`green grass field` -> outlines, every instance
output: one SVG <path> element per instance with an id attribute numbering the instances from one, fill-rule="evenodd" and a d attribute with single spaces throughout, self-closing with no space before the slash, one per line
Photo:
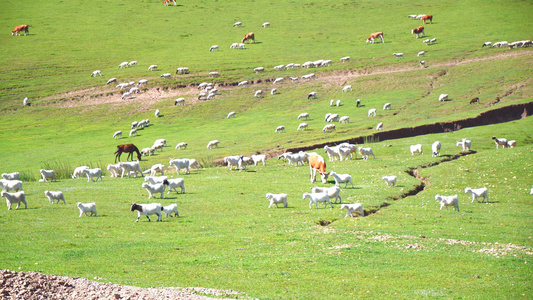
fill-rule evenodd
<path id="1" fill-rule="evenodd" d="M 214 165 L 226 155 L 264 153 L 275 155 L 287 149 L 341 141 L 374 133 L 377 123 L 384 122 L 384 131 L 463 119 L 509 105 L 531 102 L 533 66 L 531 49 L 480 48 L 485 41 L 512 41 L 531 39 L 533 3 L 521 1 L 428 1 L 416 5 L 398 1 L 292 1 L 288 2 L 184 1 L 177 7 L 164 7 L 160 1 L 54 2 L 38 0 L 26 3 L 2 2 L 0 61 L 4 71 L 0 74 L 0 152 L 4 158 L 0 173 L 20 171 L 29 209 L 0 210 L 0 268 L 79 277 L 142 287 L 198 286 L 236 290 L 258 299 L 445 298 L 531 299 L 533 236 L 531 199 L 533 136 L 532 118 L 492 125 L 467 128 L 457 131 L 365 143 L 374 149 L 377 159 L 327 162 L 328 171 L 351 174 L 355 188 L 342 189 L 343 203 L 362 202 L 369 216 L 346 219 L 340 207 L 311 209 L 301 193 L 311 191 L 307 166 L 292 167 L 275 158 L 241 173 Z M 159 162 L 167 165 L 169 158 L 196 158 L 204 167 L 184 176 L 187 193 L 165 195 L 164 199 L 148 200 L 140 178 L 112 178 L 105 170 L 103 182 L 70 179 L 69 173 L 80 164 L 104 169 L 113 162 L 116 145 L 134 143 L 140 148 L 150 147 L 159 137 L 167 139 L 169 146 L 140 162 L 143 170 Z M 131 203 L 177 203 L 181 218 L 165 218 L 163 223 L 139 221 L 129 207 Z M 121 82 L 149 79 L 146 91 L 132 99 L 123 101 L 116 86 L 104 84 L 114 76 Z M 428 47 L 409 33 L 422 22 L 407 18 L 408 14 L 433 13 L 434 23 L 425 25 L 427 38 L 437 38 L 438 42 Z M 211 101 L 196 101 L 198 89 L 190 85 L 206 81 L 218 83 L 221 94 Z M 332 67 L 275 71 L 274 65 L 311 61 L 331 58 Z M 326 112 L 350 116 L 350 124 L 336 124 L 336 133 L 322 133 Z M 462 138 L 472 139 L 474 153 L 424 169 L 426 164 L 442 161 L 462 151 L 454 143 Z M 460 211 L 440 210 L 434 194 L 459 195 Z M 464 187 L 488 187 L 490 203 L 472 202 Z M 268 208 L 267 192 L 289 194 L 289 208 Z M 98 218 L 78 217 L 77 202 L 97 202 Z M 258 41 L 241 50 L 228 49 L 247 32 L 254 32 Z M 44 190 L 62 190 L 68 204 L 50 204 L 44 196 Z M 493 135 L 518 141 L 516 149 L 494 149 Z M 415 167 L 426 187 L 418 194 L 394 200 L 422 184 L 405 171 Z M 131 122 L 149 118 L 151 123 L 134 137 L 127 137 Z M 61 173 L 57 182 L 38 182 L 41 167 Z M 18 24 L 30 24 L 30 36 L 14 37 L 8 34 Z M 304 111 L 310 114 L 309 131 L 299 132 L 297 116 Z M 369 33 L 385 31 L 385 43 L 365 44 Z M 380 178 L 385 175 L 398 175 L 398 186 L 389 189 Z M 441 157 L 431 158 L 430 147 L 438 139 L 443 145 Z M 317 79 L 292 83 L 287 77 L 315 73 Z M 423 143 L 424 155 L 410 155 L 408 145 Z M 263 81 L 244 87 L 223 85 L 243 80 Z M 419 68 L 417 53 L 424 49 L 427 68 Z M 138 67 L 118 69 L 120 62 L 138 60 Z M 176 67 L 190 67 L 191 75 L 174 75 Z M 207 151 L 207 142 L 217 138 L 221 147 Z M 189 144 L 187 150 L 174 150 L 175 144 L 185 141 Z M 177 97 L 186 97 L 186 106 L 173 106 Z M 341 99 L 341 107 L 329 107 L 329 99 Z M 117 141 L 111 137 L 116 130 L 122 130 L 125 136 Z M 284 76 L 286 82 L 275 86 L 269 80 Z M 288 132 L 275 135 L 274 129 L 283 124 Z M 255 90 L 265 90 L 265 98 L 253 98 Z M 450 101 L 437 102 L 441 93 L 450 94 Z M 29 97 L 33 106 L 22 107 L 22 98 Z M 341 93 L 342 86 L 352 84 L 353 92 Z M 369 108 L 377 108 L 377 117 L 367 117 Z M 392 52 L 404 52 L 405 59 L 394 59 Z M 96 68 L 102 71 L 103 77 L 89 77 Z M 306 99 L 310 90 L 319 93 L 317 99 Z M 471 98 L 480 97 L 480 105 L 468 105 Z M 352 57 L 348 64 L 338 62 L 343 55 Z M 225 119 L 229 111 L 237 111 L 237 118 Z M 159 71 L 146 71 L 150 64 L 158 64 Z M 158 76 L 167 72 L 174 74 L 167 81 Z M 252 69 L 264 66 L 266 72 L 257 74 Z M 209 78 L 210 71 L 218 71 L 221 77 Z M 393 104 L 390 111 L 380 109 L 388 102 Z M 154 118 L 154 110 L 159 109 L 163 117 Z M 243 22 L 243 28 L 231 27 L 237 21 Z M 207 51 L 217 43 L 221 51 Z M 355 99 L 361 99 L 363 107 L 356 108 Z M 323 148 L 312 150 L 326 157 Z M 272 24 L 268 29 L 260 26 L 267 21 Z M 269 95 L 274 86 L 280 94 Z M 179 177 L 172 169 L 168 176 Z"/>

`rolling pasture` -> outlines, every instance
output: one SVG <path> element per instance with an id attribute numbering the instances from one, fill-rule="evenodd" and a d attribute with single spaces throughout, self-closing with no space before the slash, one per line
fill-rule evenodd
<path id="1" fill-rule="evenodd" d="M 301 193 L 311 191 L 308 166 L 293 167 L 275 157 L 287 149 L 332 143 L 372 134 L 380 121 L 389 130 L 470 118 L 492 109 L 532 102 L 532 48 L 480 48 L 484 42 L 531 40 L 533 5 L 523 1 L 428 1 L 414 6 L 403 1 L 252 1 L 184 1 L 166 8 L 159 1 L 143 0 L 133 3 L 118 1 L 53 2 L 38 0 L 26 3 L 2 3 L 0 46 L 0 120 L 0 152 L 4 158 L 0 173 L 20 171 L 29 209 L 0 210 L 0 268 L 98 279 L 107 282 L 145 287 L 199 286 L 240 291 L 253 298 L 270 299 L 424 298 L 428 297 L 502 299 L 531 298 L 533 242 L 531 190 L 533 183 L 533 120 L 529 117 L 511 122 L 392 140 L 367 140 L 364 146 L 373 148 L 376 158 L 329 162 L 322 148 L 311 150 L 325 156 L 328 171 L 351 174 L 355 188 L 342 188 L 342 203 L 363 203 L 367 217 L 345 218 L 339 204 L 311 209 Z M 102 183 L 67 176 L 79 165 L 104 168 L 113 161 L 116 145 L 133 143 L 140 148 L 150 147 L 159 137 L 168 140 L 168 146 L 140 162 L 143 170 L 157 163 L 168 164 L 169 158 L 196 158 L 203 166 L 187 175 L 168 169 L 165 176 L 185 178 L 186 193 L 165 195 L 165 199 L 148 199 L 140 178 L 113 178 L 105 171 Z M 178 203 L 179 218 L 164 218 L 164 222 L 135 221 L 137 214 L 129 211 L 130 203 Z M 263 165 L 251 166 L 242 172 L 216 166 L 225 155 L 264 153 L 274 156 Z M 105 82 L 114 76 L 122 83 L 147 78 L 149 83 L 143 93 L 124 101 L 119 90 Z M 274 71 L 274 65 L 332 59 L 331 67 Z M 417 40 L 409 31 L 422 23 L 408 18 L 407 14 L 434 14 L 434 24 L 426 24 L 426 37 Z M 211 101 L 197 101 L 197 84 L 204 81 L 217 83 L 221 94 Z M 336 124 L 336 132 L 322 133 L 326 112 L 350 116 L 350 124 Z M 460 211 L 440 210 L 434 194 L 458 195 Z M 488 187 L 490 203 L 472 202 L 465 187 Z M 288 193 L 289 208 L 268 208 L 267 193 Z M 96 202 L 98 218 L 78 217 L 77 202 Z M 62 190 L 68 204 L 50 204 L 44 196 L 44 190 Z M 244 50 L 228 49 L 247 32 L 256 32 L 256 43 L 246 44 Z M 517 140 L 517 148 L 496 150 L 491 136 Z M 61 173 L 57 182 L 38 182 L 41 167 Z M 150 118 L 150 125 L 128 138 L 130 123 Z M 18 24 L 30 24 L 30 36 L 14 37 L 8 34 Z M 386 43 L 365 44 L 369 33 L 383 30 Z M 309 131 L 296 131 L 301 112 L 310 113 Z M 472 152 L 464 153 L 454 144 L 464 137 L 473 141 Z M 430 145 L 438 139 L 443 145 L 440 157 L 431 157 Z M 291 82 L 288 76 L 300 76 L 315 72 L 316 80 Z M 397 186 L 389 188 L 380 178 L 386 175 L 397 175 Z M 408 146 L 421 143 L 425 154 L 411 156 Z M 118 69 L 120 62 L 138 60 L 137 67 Z M 206 150 L 208 140 L 221 140 L 219 149 Z M 190 67 L 189 75 L 175 75 L 176 67 Z M 242 79 L 255 82 L 243 88 L 232 85 Z M 177 97 L 186 97 L 185 107 L 173 105 Z M 437 43 L 429 46 L 422 44 L 424 38 L 437 38 Z M 186 150 L 173 149 L 179 141 L 190 144 Z M 329 99 L 341 99 L 340 107 L 330 107 Z M 125 132 L 119 140 L 111 138 L 116 129 Z M 253 98 L 255 90 L 265 90 L 264 98 Z M 33 106 L 22 107 L 22 98 L 29 97 Z M 441 93 L 449 94 L 449 101 L 436 101 Z M 96 68 L 102 71 L 103 77 L 89 77 Z M 273 133 L 280 124 L 287 128 L 286 133 Z M 284 76 L 284 83 L 273 85 L 271 80 Z M 353 92 L 341 93 L 342 86 L 351 85 Z M 252 68 L 265 66 L 265 73 L 254 73 Z M 473 97 L 480 97 L 480 105 L 468 104 Z M 317 91 L 317 99 L 306 99 L 310 91 Z M 366 116 L 370 108 L 378 109 L 375 117 Z M 158 71 L 146 71 L 150 64 L 158 64 Z M 236 118 L 225 119 L 230 110 L 237 112 Z M 392 110 L 382 111 L 384 103 L 392 103 Z M 404 52 L 404 58 L 394 58 L 392 52 Z M 159 76 L 169 71 L 173 77 L 165 80 Z M 210 71 L 219 71 L 220 77 L 210 78 Z M 209 52 L 211 45 L 219 45 L 220 51 Z M 344 56 L 352 57 L 349 63 L 338 62 Z M 427 68 L 419 68 L 419 59 L 425 60 Z M 424 57 L 415 56 L 421 50 L 427 51 Z M 244 22 L 242 27 L 231 26 L 238 21 Z M 276 86 L 278 95 L 268 93 Z M 153 117 L 157 108 L 162 117 Z M 362 108 L 354 105 L 361 98 Z"/>

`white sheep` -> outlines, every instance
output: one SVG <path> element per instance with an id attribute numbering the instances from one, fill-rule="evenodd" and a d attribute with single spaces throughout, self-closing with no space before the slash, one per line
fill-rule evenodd
<path id="1" fill-rule="evenodd" d="M 139 86 L 145 84 L 149 83 L 147 82 L 149 81 L 145 79 L 141 79 L 137 84 Z"/>
<path id="2" fill-rule="evenodd" d="M 234 23 L 233 27 L 238 27 L 242 26 L 242 22 L 238 22 Z"/>
<path id="3" fill-rule="evenodd" d="M 457 142 L 456 145 L 458 147 L 462 147 L 463 151 L 469 151 L 471 148 L 471 144 L 472 146 L 471 140 L 467 140 L 466 138 L 463 138 L 461 142 Z"/>
<path id="4" fill-rule="evenodd" d="M 58 204 L 60 200 L 63 200 L 64 204 L 66 204 L 64 196 L 62 192 L 60 191 L 48 191 L 48 190 L 44 192 L 45 195 L 49 200 L 52 204 L 54 204 L 54 200 L 57 200 L 56 204 Z"/>
<path id="5" fill-rule="evenodd" d="M 300 123 L 297 129 L 297 131 L 303 131 L 307 129 L 308 129 L 308 123 L 303 122 L 305 123 Z"/>
<path id="6" fill-rule="evenodd" d="M 339 160 L 341 161 L 350 159 L 351 157 L 352 149 L 350 148 L 345 147 L 337 146 L 337 151 L 339 156 Z"/>
<path id="7" fill-rule="evenodd" d="M 144 177 L 144 181 L 153 184 L 163 183 L 169 177 L 165 176 L 154 176 L 148 175 Z"/>
<path id="8" fill-rule="evenodd" d="M 395 58 L 403 58 L 403 53 L 393 53 L 393 56 L 395 56 Z"/>
<path id="9" fill-rule="evenodd" d="M 132 92 L 124 92 L 122 96 L 121 97 L 122 100 L 124 100 L 128 98 L 128 97 L 132 95 Z"/>
<path id="10" fill-rule="evenodd" d="M 265 28 L 270 26 L 270 23 L 268 22 L 266 22 L 262 24 L 262 28 L 263 26 Z"/>
<path id="11" fill-rule="evenodd" d="M 122 90 L 130 86 L 130 84 L 128 83 L 121 83 L 117 85 L 116 88 L 120 88 L 118 89 Z"/>
<path id="12" fill-rule="evenodd" d="M 383 126 L 383 122 L 381 122 L 377 124 L 376 129 L 376 130 L 380 131 L 378 130 L 382 130 Z"/>
<path id="13" fill-rule="evenodd" d="M 420 51 L 417 55 L 417 57 L 425 56 L 425 51 Z"/>
<path id="14" fill-rule="evenodd" d="M 9 191 L 22 191 L 22 181 L 18 180 L 12 180 L 0 179 L 0 187 L 2 190 Z"/>
<path id="15" fill-rule="evenodd" d="M 432 157 L 435 157 L 440 156 L 441 144 L 439 141 L 435 141 L 432 145 Z"/>
<path id="16" fill-rule="evenodd" d="M 218 77 L 219 76 L 219 72 L 214 71 L 212 72 L 207 73 L 212 77 Z"/>
<path id="17" fill-rule="evenodd" d="M 268 198 L 270 202 L 270 204 L 268 208 L 273 207 L 271 206 L 275 204 L 277 208 L 278 206 L 278 204 L 283 203 L 283 204 L 286 209 L 288 205 L 287 200 L 287 194 L 283 193 L 277 194 L 267 193 L 266 196 L 267 200 Z"/>
<path id="18" fill-rule="evenodd" d="M 318 97 L 317 96 L 317 93 L 313 91 L 309 93 L 307 99 L 314 98 Z"/>
<path id="19" fill-rule="evenodd" d="M 367 160 L 369 155 L 372 155 L 375 159 L 375 156 L 371 148 L 359 148 L 359 153 L 362 157 L 363 160 Z"/>
<path id="20" fill-rule="evenodd" d="M 150 176 L 154 176 L 158 173 L 161 173 L 161 175 L 164 175 L 164 167 L 166 167 L 162 164 L 154 164 L 151 168 L 143 172 L 142 174 L 146 174 L 150 173 Z"/>
<path id="21" fill-rule="evenodd" d="M 448 94 L 440 94 L 438 100 L 439 101 L 447 101 L 448 99 Z"/>
<path id="22" fill-rule="evenodd" d="M 79 208 L 80 212 L 79 218 L 80 217 L 84 214 L 88 217 L 87 213 L 90 212 L 92 217 L 94 214 L 95 218 L 97 215 L 95 203 L 85 203 L 77 202 L 77 207 Z"/>
<path id="23" fill-rule="evenodd" d="M 173 190 L 177 193 L 179 192 L 175 189 L 179 187 L 181 190 L 181 194 L 185 193 L 184 179 L 180 178 L 176 178 L 174 179 L 167 179 L 163 180 L 163 184 L 168 186 L 168 190 L 167 194 L 171 194 L 169 193 Z"/>
<path id="24" fill-rule="evenodd" d="M 258 68 L 254 68 L 254 70 L 256 73 L 261 72 L 263 72 L 264 71 L 264 67 L 256 67 Z"/>
<path id="25" fill-rule="evenodd" d="M 235 117 L 236 116 L 236 112 L 232 111 L 233 112 L 228 113 L 227 118 L 228 119 L 232 117 Z"/>
<path id="26" fill-rule="evenodd" d="M 341 100 L 340 99 L 336 101 L 336 105 L 337 107 L 341 106 Z"/>
<path id="27" fill-rule="evenodd" d="M 303 79 L 307 79 L 309 80 L 315 77 L 315 74 L 313 73 L 309 74 L 307 74 L 300 77 Z"/>
<path id="28" fill-rule="evenodd" d="M 208 149 L 213 149 L 213 147 L 214 147 L 218 148 L 219 142 L 218 140 L 213 140 L 209 142 L 208 141 L 207 148 Z"/>
<path id="29" fill-rule="evenodd" d="M 336 100 L 332 99 L 330 101 L 330 106 L 334 106 L 335 101 Z"/>
<path id="30" fill-rule="evenodd" d="M 348 181 L 352 186 L 352 188 L 355 188 L 352 182 L 351 177 L 349 174 L 338 174 L 332 170 L 329 174 L 329 176 L 331 176 L 334 178 L 336 187 L 337 186 L 339 186 L 339 183 L 345 183 L 345 189 L 347 186 Z"/>
<path id="31" fill-rule="evenodd" d="M 308 120 L 309 118 L 309 113 L 306 112 L 304 113 L 299 114 L 298 119 L 298 120 L 303 119 L 304 119 Z"/>
<path id="32" fill-rule="evenodd" d="M 161 208 L 162 212 L 164 212 L 167 216 L 168 217 L 172 217 L 172 213 L 174 213 L 174 217 L 175 216 L 179 217 L 179 214 L 177 208 L 177 204 L 175 203 L 173 204 L 172 204 L 165 206 Z"/>
<path id="33" fill-rule="evenodd" d="M 285 66 L 283 65 L 278 65 L 274 67 L 274 69 L 279 71 L 280 70 L 284 70 L 285 68 Z"/>
<path id="34" fill-rule="evenodd" d="M 23 99 L 23 106 L 31 106 L 31 103 L 27 97 Z"/>
<path id="35" fill-rule="evenodd" d="M 501 147 L 505 148 L 507 147 L 507 140 L 504 138 L 496 138 L 494 135 L 492 138 L 495 142 L 497 150 L 499 146 L 503 146 Z"/>
<path id="36" fill-rule="evenodd" d="M 278 89 L 277 88 L 273 88 L 272 90 L 271 88 L 271 95 L 279 94 L 278 93 Z"/>
<path id="37" fill-rule="evenodd" d="M 257 98 L 262 98 L 263 96 L 262 97 L 263 92 L 262 90 L 258 90 L 254 93 L 254 97 Z"/>
<path id="38" fill-rule="evenodd" d="M 289 162 L 289 166 L 296 165 L 297 167 L 300 163 L 303 167 L 304 163 L 305 153 L 303 152 L 298 152 L 300 153 L 292 154 L 286 154 L 285 157 L 288 161 Z"/>
<path id="39" fill-rule="evenodd" d="M 356 158 L 358 148 L 357 145 L 353 144 L 350 144 L 346 142 L 345 142 L 338 145 L 339 149 L 344 148 L 346 148 L 350 150 L 350 159 L 354 158 L 353 157 L 352 154 L 354 154 Z"/>
<path id="40" fill-rule="evenodd" d="M 19 209 L 20 203 L 24 203 L 26 210 L 27 208 L 27 204 L 24 191 L 14 192 L 16 193 L 10 193 L 6 191 L 1 191 L 0 196 L 6 198 L 6 203 L 9 211 L 10 209 L 11 211 L 11 206 L 16 203 L 17 205 L 15 209 Z"/>
<path id="41" fill-rule="evenodd" d="M 158 193 L 162 194 L 161 195 L 161 198 L 164 198 L 164 194 L 165 188 L 166 188 L 164 184 L 150 184 L 146 182 L 144 182 L 141 187 L 147 190 L 149 194 L 149 198 L 148 199 L 152 198 L 153 194 Z"/>
<path id="42" fill-rule="evenodd" d="M 438 193 L 435 197 L 435 201 L 439 202 L 440 204 L 440 209 L 441 211 L 444 206 L 448 211 L 448 206 L 454 206 L 455 211 L 459 212 L 458 199 L 457 195 L 450 196 L 446 196 L 438 195 Z"/>
<path id="43" fill-rule="evenodd" d="M 96 183 L 97 182 L 99 178 L 101 182 L 102 181 L 101 170 L 100 168 L 96 168 L 92 169 L 85 169 L 81 172 L 86 175 L 88 179 L 88 183 L 90 181 L 95 181 L 93 178 L 96 177 Z"/>
<path id="44" fill-rule="evenodd" d="M 369 118 L 372 114 L 372 116 L 376 116 L 377 109 L 375 108 L 373 108 L 369 110 L 368 112 L 368 116 Z"/>
<path id="45" fill-rule="evenodd" d="M 90 168 L 87 166 L 81 166 L 76 168 L 75 169 L 71 177 L 74 179 L 79 178 L 84 175 L 83 172 L 83 170 L 88 169 Z"/>
<path id="46" fill-rule="evenodd" d="M 135 128 L 133 129 L 131 129 L 129 135 L 131 137 L 136 135 L 137 133 L 137 129 Z"/>
<path id="47" fill-rule="evenodd" d="M 237 169 L 237 167 L 241 170 L 242 170 L 243 164 L 242 159 L 243 161 L 243 156 L 239 155 L 234 155 L 232 156 L 225 156 L 223 160 L 224 162 L 230 170 L 234 167 Z"/>
<path id="48" fill-rule="evenodd" d="M 251 155 L 251 158 L 254 163 L 255 166 L 256 164 L 256 167 L 259 162 L 262 162 L 263 165 L 265 165 L 266 155 L 262 154 L 257 155 L 253 154 L 255 155 Z"/>
<path id="49" fill-rule="evenodd" d="M 122 174 L 122 170 L 120 166 L 120 164 L 108 164 L 107 168 L 108 169 L 106 170 L 110 172 L 110 176 L 113 177 L 118 177 Z M 89 169 L 89 167 L 87 167 L 84 169 Z M 80 172 L 81 172 L 84 170 L 82 169 Z"/>
<path id="50" fill-rule="evenodd" d="M 157 69 L 159 67 L 156 65 L 150 65 L 148 69 L 149 71 L 153 71 Z"/>
<path id="51" fill-rule="evenodd" d="M 189 144 L 185 142 L 181 142 L 177 144 L 175 148 L 176 149 L 186 149 L 188 145 Z"/>
<path id="52" fill-rule="evenodd" d="M 142 174 L 142 170 L 141 169 L 138 161 L 134 161 L 132 162 L 120 162 L 118 163 L 120 167 L 122 170 L 121 178 L 125 177 L 124 176 L 124 174 L 128 174 L 128 177 L 131 177 L 131 173 L 134 173 L 134 177 L 135 177 L 137 176 L 137 172 L 141 174 Z"/>
<path id="53" fill-rule="evenodd" d="M 121 138 L 122 136 L 122 131 L 118 130 L 120 131 L 116 131 L 113 135 L 113 138 L 116 139 Z"/>
<path id="54" fill-rule="evenodd" d="M 348 90 L 352 91 L 352 87 L 351 85 L 347 85 L 343 87 L 342 92 L 347 92 Z"/>
<path id="55" fill-rule="evenodd" d="M 19 180 L 19 176 L 20 176 L 19 172 L 13 172 L 11 173 L 5 173 L 1 174 L 1 177 L 6 180 Z"/>
<path id="56" fill-rule="evenodd" d="M 139 204 L 133 203 L 130 209 L 132 212 L 136 210 L 138 211 L 138 217 L 136 221 L 137 223 L 142 215 L 145 215 L 150 222 L 149 214 L 150 215 L 156 214 L 158 218 L 157 221 L 162 221 L 161 204 L 159 203 L 143 204 Z"/>
<path id="57" fill-rule="evenodd" d="M 189 174 L 190 172 L 190 164 L 189 159 L 174 159 L 170 158 L 169 163 L 169 167 L 174 166 L 178 175 L 181 174 L 178 172 L 182 169 L 186 169 L 186 174 Z"/>
<path id="58" fill-rule="evenodd" d="M 177 98 L 175 101 L 174 105 L 177 106 L 184 106 L 185 104 L 185 98 Z"/>
<path id="59" fill-rule="evenodd" d="M 158 109 L 156 109 L 155 114 L 154 112 L 155 117 L 159 117 L 160 115 L 160 110 Z"/>
<path id="60" fill-rule="evenodd" d="M 277 127 L 275 131 L 275 133 L 285 132 L 285 126 L 281 125 Z"/>
<path id="61" fill-rule="evenodd" d="M 128 67 L 128 62 L 126 61 L 127 62 L 123 62 L 119 64 L 118 68 Z"/>
<path id="62" fill-rule="evenodd" d="M 140 89 L 139 88 L 134 86 L 135 87 L 130 88 L 129 93 L 131 94 L 135 94 L 135 93 L 139 94 L 140 93 Z"/>
<path id="63" fill-rule="evenodd" d="M 171 78 L 171 73 L 163 73 L 165 74 L 161 74 L 160 77 L 163 78 Z"/>
<path id="64" fill-rule="evenodd" d="M 154 155 L 154 153 L 156 149 L 152 147 L 148 147 L 150 148 L 144 148 L 140 151 L 143 156 L 147 155 L 151 156 L 153 153 Z"/>
<path id="65" fill-rule="evenodd" d="M 212 51 L 217 50 L 218 51 L 219 50 L 219 46 L 218 45 L 214 45 L 212 46 L 211 46 L 209 51 Z"/>
<path id="66" fill-rule="evenodd" d="M 92 72 L 91 77 L 96 77 L 97 75 L 102 76 L 101 72 L 100 70 L 96 70 Z"/>
<path id="67" fill-rule="evenodd" d="M 298 77 L 289 77 L 292 83 L 293 82 L 298 81 Z"/>
<path id="68" fill-rule="evenodd" d="M 316 186 L 312 188 L 312 193 L 327 193 L 330 199 L 336 198 L 334 203 L 337 203 L 337 198 L 339 201 L 339 203 L 342 203 L 342 200 L 340 194 L 341 191 L 339 187 L 338 186 L 326 187 L 316 187 Z"/>
<path id="69" fill-rule="evenodd" d="M 385 103 L 383 107 L 383 110 L 387 110 L 391 108 L 391 103 Z"/>
<path id="70" fill-rule="evenodd" d="M 136 66 L 137 65 L 137 61 L 132 61 L 128 63 L 128 66 L 132 67 L 130 66 Z"/>
<path id="71" fill-rule="evenodd" d="M 53 170 L 50 170 L 40 169 L 40 173 L 43 178 L 44 183 L 45 181 L 46 183 L 47 179 L 52 179 L 50 180 L 54 181 L 56 180 L 55 173 Z"/>
<path id="72" fill-rule="evenodd" d="M 410 147 L 410 151 L 413 156 L 417 151 L 421 156 L 423 153 L 422 146 L 421 144 L 417 144 L 415 145 L 411 145 Z"/>
<path id="73" fill-rule="evenodd" d="M 328 119 L 325 121 L 330 122 L 338 121 L 340 116 L 337 114 L 331 114 L 326 118 Z"/>
<path id="74" fill-rule="evenodd" d="M 326 125 L 325 125 L 322 131 L 325 132 L 336 131 L 335 126 L 335 124 L 328 124 Z"/>
<path id="75" fill-rule="evenodd" d="M 424 60 L 420 60 L 419 63 L 421 68 L 425 68 L 426 66 L 425 65 L 425 61 Z"/>
<path id="76" fill-rule="evenodd" d="M 394 187 L 397 181 L 397 177 L 395 176 L 383 176 L 382 179 L 383 180 L 386 182 L 387 186 L 389 186 Z"/>
<path id="77" fill-rule="evenodd" d="M 482 203 L 483 201 L 484 203 L 486 199 L 487 204 L 489 201 L 488 192 L 487 188 L 483 187 L 484 188 L 473 189 L 468 187 L 463 191 L 466 193 L 471 193 L 472 197 L 472 203 L 478 198 L 483 197 Z"/>
<path id="78" fill-rule="evenodd" d="M 304 192 L 302 195 L 302 199 L 306 199 L 307 198 L 310 200 L 309 205 L 310 210 L 313 202 L 314 203 L 316 204 L 316 208 L 318 209 L 318 202 L 322 202 L 326 203 L 324 208 L 326 208 L 328 203 L 330 204 L 333 209 L 333 205 L 331 204 L 329 196 L 327 192 L 319 193 L 308 193 Z"/>
<path id="79" fill-rule="evenodd" d="M 352 204 L 342 204 L 340 208 L 342 209 L 346 209 L 347 211 L 345 218 L 349 216 L 351 217 L 355 216 L 352 214 L 357 211 L 359 211 L 360 212 L 362 217 L 364 217 L 364 213 L 363 206 L 361 203 L 354 203 Z"/>
<path id="80" fill-rule="evenodd" d="M 324 150 L 328 155 L 329 161 L 337 160 L 338 157 L 340 161 L 340 155 L 338 150 L 339 148 L 338 146 L 332 147 L 330 147 L 326 145 L 324 146 Z"/>
<path id="81" fill-rule="evenodd" d="M 511 140 L 507 142 L 507 146 L 508 148 L 512 148 L 516 147 L 516 140 Z"/>
<path id="82" fill-rule="evenodd" d="M 280 83 L 281 83 L 285 80 L 284 79 L 283 77 L 280 77 L 276 78 L 273 82 L 273 84 Z"/>
<path id="83" fill-rule="evenodd" d="M 178 69 L 177 67 L 176 74 L 189 74 L 190 72 L 189 68 L 187 67 L 179 67 Z"/>

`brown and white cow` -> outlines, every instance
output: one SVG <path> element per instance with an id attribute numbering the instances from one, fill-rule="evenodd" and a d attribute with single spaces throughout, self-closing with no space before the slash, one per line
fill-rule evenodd
<path id="1" fill-rule="evenodd" d="M 245 34 L 245 35 L 242 40 L 241 42 L 243 43 L 248 40 L 252 40 L 255 44 L 255 37 L 253 32 L 252 32 Z"/>
<path id="2" fill-rule="evenodd" d="M 416 38 L 423 37 L 424 33 L 424 26 L 420 26 L 416 28 L 411 31 L 411 34 L 416 34 Z"/>
<path id="3" fill-rule="evenodd" d="M 316 178 L 316 172 L 318 171 L 321 176 L 321 180 L 323 184 L 327 183 L 328 172 L 327 174 L 326 171 L 326 164 L 322 156 L 319 155 L 315 153 L 311 153 L 308 157 L 309 164 L 310 168 L 310 177 L 311 183 L 314 183 Z"/>
<path id="4" fill-rule="evenodd" d="M 170 2 L 171 1 L 173 1 L 175 7 L 176 5 L 177 7 L 177 4 L 175 0 L 168 0 L 164 0 L 163 4 L 166 6 L 168 6 Z"/>
<path id="5" fill-rule="evenodd" d="M 470 100 L 470 104 L 478 104 L 480 103 L 479 98 L 480 97 L 476 97 Z"/>
<path id="6" fill-rule="evenodd" d="M 384 43 L 383 32 L 375 32 L 377 33 L 372 33 L 369 37 L 366 42 L 368 43 L 369 42 L 374 43 L 374 39 L 378 37 L 380 37 L 382 42 L 383 43 Z"/>
<path id="7" fill-rule="evenodd" d="M 426 24 L 426 20 L 429 20 L 431 25 L 432 23 L 432 15 L 425 15 L 420 18 L 424 24 Z"/>
<path id="8" fill-rule="evenodd" d="M 15 28 L 12 32 L 12 36 L 15 35 L 19 35 L 20 37 L 20 31 L 25 31 L 25 34 L 23 35 L 29 34 L 29 25 L 18 25 L 20 26 L 16 26 Z"/>

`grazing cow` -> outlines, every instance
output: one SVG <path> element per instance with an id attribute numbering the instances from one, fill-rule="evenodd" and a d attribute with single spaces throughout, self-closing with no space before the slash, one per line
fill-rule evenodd
<path id="1" fill-rule="evenodd" d="M 253 32 L 249 33 L 245 34 L 245 35 L 242 40 L 241 43 L 243 43 L 248 40 L 252 40 L 254 44 L 255 42 L 255 37 Z"/>
<path id="2" fill-rule="evenodd" d="M 163 4 L 166 6 L 168 6 L 170 2 L 171 1 L 173 1 L 175 7 L 176 5 L 177 7 L 177 4 L 175 0 L 168 0 L 164 0 Z"/>
<path id="3" fill-rule="evenodd" d="M 432 15 L 425 15 L 420 18 L 424 24 L 426 24 L 426 20 L 429 20 L 431 25 L 432 23 Z"/>
<path id="4" fill-rule="evenodd" d="M 423 37 L 424 33 L 424 26 L 420 26 L 414 29 L 412 29 L 411 34 L 416 34 L 416 38 Z"/>
<path id="5" fill-rule="evenodd" d="M 383 43 L 384 43 L 383 32 L 375 32 L 377 33 L 372 33 L 369 37 L 366 42 L 372 42 L 370 43 L 374 44 L 374 39 L 378 37 L 380 37 L 382 42 Z"/>
<path id="6" fill-rule="evenodd" d="M 475 103 L 479 104 L 480 102 L 479 103 L 479 99 L 480 98 L 477 97 L 473 98 L 471 101 L 470 99 L 470 104 L 477 104 Z"/>
<path id="7" fill-rule="evenodd" d="M 20 36 L 20 31 L 24 31 L 25 32 L 24 35 L 25 37 L 28 33 L 29 35 L 29 25 L 18 25 L 20 26 L 16 26 L 12 32 L 12 36 L 16 35 Z"/>
<path id="8" fill-rule="evenodd" d="M 310 170 L 311 183 L 315 183 L 316 174 L 317 170 L 321 176 L 322 183 L 327 183 L 328 172 L 327 174 L 326 171 L 326 164 L 322 156 L 319 155 L 315 153 L 309 155 L 308 159 L 310 168 Z"/>

